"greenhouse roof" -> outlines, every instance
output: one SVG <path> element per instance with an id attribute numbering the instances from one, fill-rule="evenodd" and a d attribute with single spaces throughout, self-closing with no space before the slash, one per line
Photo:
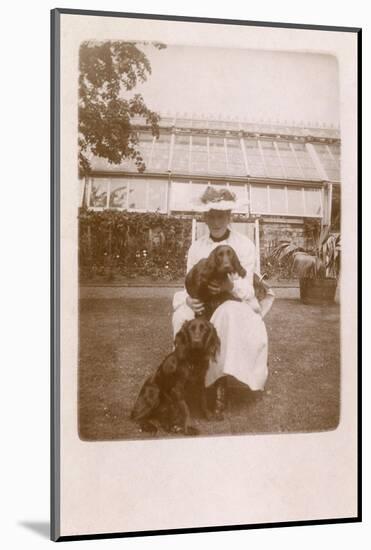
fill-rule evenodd
<path id="1" fill-rule="evenodd" d="M 245 177 L 309 181 L 340 181 L 340 150 L 339 129 L 332 128 L 286 125 L 265 122 L 258 123 L 233 120 L 216 120 L 196 118 L 162 117 L 160 124 L 161 129 L 159 138 L 154 138 L 143 120 L 138 118 L 132 122 L 138 127 L 139 146 L 146 168 L 144 174 L 170 173 L 174 176 L 202 177 L 247 178 Z M 93 171 L 121 171 L 137 173 L 137 169 L 133 161 L 128 160 L 118 165 L 109 164 L 103 159 L 94 157 L 91 161 Z"/>

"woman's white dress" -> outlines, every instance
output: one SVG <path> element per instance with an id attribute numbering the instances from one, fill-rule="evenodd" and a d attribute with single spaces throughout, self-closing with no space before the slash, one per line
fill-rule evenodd
<path id="1" fill-rule="evenodd" d="M 192 244 L 189 250 L 187 264 L 187 273 L 200 259 L 207 258 L 212 250 L 222 244 L 229 245 L 234 249 L 247 273 L 244 278 L 234 275 L 234 283 L 233 294 L 242 300 L 241 302 L 227 301 L 218 307 L 211 318 L 221 341 L 221 350 L 217 360 L 210 363 L 205 382 L 207 387 L 214 383 L 221 376 L 229 374 L 246 384 L 253 390 L 263 390 L 268 375 L 267 362 L 268 345 L 266 328 L 262 316 L 262 309 L 255 296 L 253 285 L 253 274 L 255 269 L 256 255 L 254 244 L 245 236 L 236 232 L 230 231 L 229 237 L 221 242 L 214 242 L 208 235 L 203 236 Z M 173 301 L 173 324 L 174 336 L 185 321 L 194 318 L 194 313 L 185 302 L 187 295 L 185 290 L 175 294 Z"/>

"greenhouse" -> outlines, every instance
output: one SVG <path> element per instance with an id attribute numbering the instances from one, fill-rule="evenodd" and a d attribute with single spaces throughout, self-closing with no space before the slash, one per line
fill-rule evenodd
<path id="1" fill-rule="evenodd" d="M 131 212 L 155 212 L 192 219 L 192 238 L 196 238 L 204 228 L 192 204 L 195 197 L 200 197 L 207 185 L 228 186 L 248 207 L 235 218 L 238 230 L 250 235 L 256 242 L 258 250 L 262 253 L 278 242 L 290 238 L 299 241 L 305 236 L 304 228 L 306 220 L 319 220 L 323 225 L 339 224 L 340 179 L 340 133 L 338 129 L 302 123 L 294 125 L 249 122 L 237 120 L 213 120 L 201 117 L 197 118 L 162 116 L 160 123 L 160 135 L 157 139 L 149 132 L 144 120 L 134 120 L 138 132 L 140 148 L 146 167 L 144 172 L 139 173 L 133 161 L 126 161 L 118 165 L 109 164 L 105 159 L 95 157 L 91 159 L 91 176 L 80 182 L 80 203 L 91 210 L 115 209 Z"/>

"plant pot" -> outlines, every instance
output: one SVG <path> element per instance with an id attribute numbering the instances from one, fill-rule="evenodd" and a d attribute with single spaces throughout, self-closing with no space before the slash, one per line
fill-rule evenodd
<path id="1" fill-rule="evenodd" d="M 302 278 L 300 281 L 300 295 L 301 299 L 304 304 L 328 304 L 334 302 L 337 284 L 337 279 L 318 279 Z"/>

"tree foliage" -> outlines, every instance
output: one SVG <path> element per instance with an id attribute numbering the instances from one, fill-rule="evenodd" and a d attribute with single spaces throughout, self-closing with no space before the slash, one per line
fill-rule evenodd
<path id="1" fill-rule="evenodd" d="M 143 83 L 151 73 L 151 67 L 148 58 L 136 43 L 117 41 L 85 41 L 80 45 L 79 68 L 79 168 L 80 176 L 89 174 L 90 169 L 89 154 L 107 159 L 111 164 L 119 164 L 125 158 L 133 159 L 139 172 L 145 171 L 145 164 L 138 148 L 138 133 L 132 125 L 133 116 L 143 116 L 155 137 L 159 135 L 159 115 L 147 107 L 141 94 L 124 94 L 133 90 L 138 83 Z M 156 49 L 164 49 L 165 45 L 158 43 L 151 43 Z"/>

